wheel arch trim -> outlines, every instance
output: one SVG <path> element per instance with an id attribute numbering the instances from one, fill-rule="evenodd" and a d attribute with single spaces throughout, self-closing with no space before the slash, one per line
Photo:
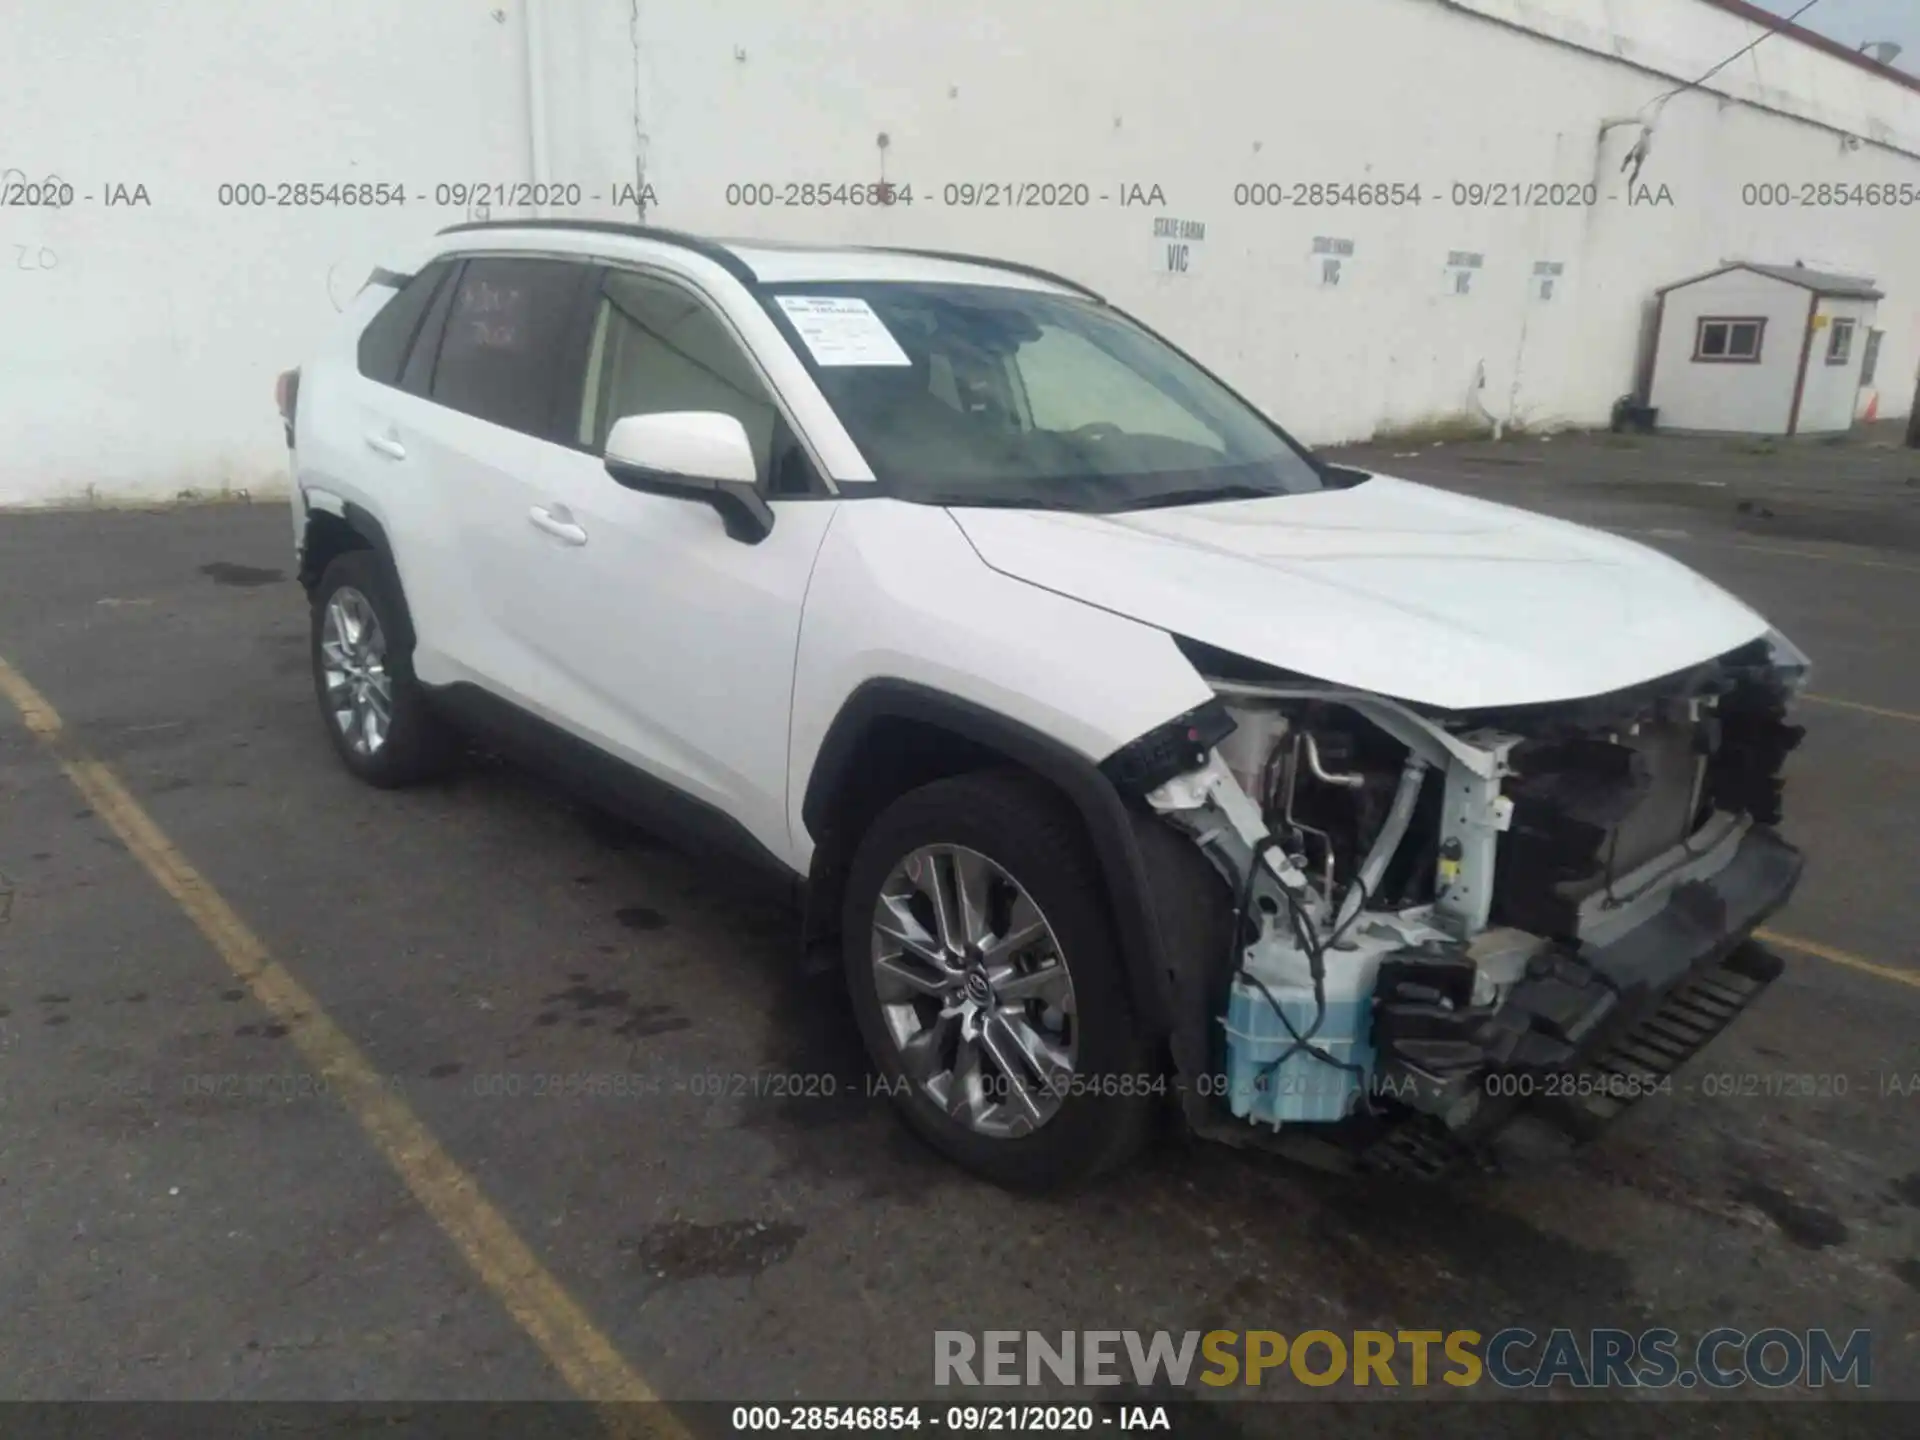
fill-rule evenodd
<path id="1" fill-rule="evenodd" d="M 1169 1014 L 1165 953 L 1147 872 L 1127 805 L 1097 763 L 1048 735 L 980 704 L 914 682 L 877 677 L 861 684 L 846 698 L 822 740 L 809 775 L 801 808 L 802 822 L 815 842 L 809 898 L 808 935 L 837 922 L 839 886 L 830 879 L 845 863 L 858 839 L 835 834 L 834 806 L 857 771 L 862 742 L 878 723 L 904 720 L 947 732 L 1036 776 L 1060 793 L 1076 813 L 1089 843 L 1115 933 L 1137 1024 L 1148 1034 L 1164 1034 Z"/>
<path id="2" fill-rule="evenodd" d="M 377 569 L 391 599 L 395 613 L 389 617 L 390 642 L 399 656 L 410 657 L 416 642 L 416 633 L 391 543 L 383 525 L 367 508 L 325 492 L 309 490 L 309 527 L 315 514 L 335 517 L 363 541 L 374 557 Z M 300 581 L 311 597 L 316 592 L 324 571 L 324 565 L 316 565 L 312 547 L 303 541 L 301 560 Z"/>

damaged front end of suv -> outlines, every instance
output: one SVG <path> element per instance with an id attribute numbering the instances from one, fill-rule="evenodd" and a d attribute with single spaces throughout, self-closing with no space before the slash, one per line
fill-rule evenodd
<path id="1" fill-rule="evenodd" d="M 1134 806 L 1169 954 L 1170 1046 L 1188 1123 L 1207 1137 L 1277 1148 L 1318 1163 L 1428 1175 L 1585 1141 L 1637 1099 L 1670 1087 L 1670 1075 L 1762 993 L 1781 965 L 1749 937 L 1797 884 L 1802 856 L 1779 836 L 1783 763 L 1803 735 L 1786 714 L 1807 673 L 1807 658 L 1775 631 L 1708 662 L 1614 693 L 1578 700 L 1456 713 L 1320 683 L 1189 641 L 1181 644 L 1216 698 L 1112 755 L 1102 768 Z M 1223 884 L 1195 875 L 1201 857 Z"/>

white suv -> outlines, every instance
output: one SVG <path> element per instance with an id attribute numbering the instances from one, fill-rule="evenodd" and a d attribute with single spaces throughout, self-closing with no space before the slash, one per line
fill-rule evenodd
<path id="1" fill-rule="evenodd" d="M 1672 560 L 1621 538 L 1321 461 L 1185 354 L 1074 282 L 1018 265 L 918 251 L 723 243 L 613 223 L 521 222 L 455 226 L 369 281 L 316 357 L 282 378 L 302 579 L 312 598 L 314 678 L 329 735 L 349 770 L 381 787 L 419 780 L 452 760 L 463 732 L 510 742 L 609 806 L 767 866 L 801 900 L 806 955 L 838 954 L 873 1062 L 912 1126 L 947 1155 L 1005 1184 L 1040 1186 L 1081 1180 L 1133 1154 L 1163 1112 L 1204 1135 L 1342 1165 L 1431 1171 L 1542 1139 L 1583 1139 L 1713 1037 L 1780 969 L 1748 936 L 1796 883 L 1801 857 L 1777 836 L 1782 761 L 1801 735 L 1784 717 L 1806 659 L 1751 610 Z"/>

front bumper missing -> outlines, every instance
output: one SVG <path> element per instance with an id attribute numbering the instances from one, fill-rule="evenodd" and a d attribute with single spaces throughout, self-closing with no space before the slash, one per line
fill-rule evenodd
<path id="1" fill-rule="evenodd" d="M 1716 1037 L 1756 999 L 1783 969 L 1783 961 L 1759 944 L 1743 940 L 1722 958 L 1712 959 L 1688 976 L 1639 1020 L 1553 1076 L 1543 1095 L 1504 1101 L 1483 1111 L 1467 1130 L 1453 1131 L 1427 1116 L 1416 1117 L 1376 1138 L 1358 1156 L 1358 1169 L 1435 1178 L 1459 1168 L 1503 1168 L 1556 1157 L 1592 1140 L 1629 1108 L 1662 1089 L 1662 1083 Z"/>
<path id="2" fill-rule="evenodd" d="M 1542 955 L 1481 1033 L 1482 1057 L 1471 1068 L 1471 1116 L 1453 1127 L 1431 1114 L 1416 1114 L 1374 1136 L 1359 1148 L 1358 1167 L 1434 1176 L 1465 1163 L 1502 1165 L 1590 1141 L 1640 1099 L 1654 1092 L 1759 997 L 1784 967 L 1779 958 L 1751 940 L 1752 932 L 1791 895 L 1803 868 L 1803 855 L 1770 829 L 1747 831 L 1731 861 L 1709 878 L 1686 881 L 1673 890 L 1660 910 L 1608 943 Z M 1506 1086 L 1489 1083 L 1495 1075 L 1517 1077 Z M 1392 1066 L 1390 1043 L 1382 1046 L 1382 1064 Z"/>

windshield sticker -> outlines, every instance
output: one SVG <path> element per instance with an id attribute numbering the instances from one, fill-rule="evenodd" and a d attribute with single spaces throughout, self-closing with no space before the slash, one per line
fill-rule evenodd
<path id="1" fill-rule="evenodd" d="M 854 366 L 909 366 L 912 362 L 865 300 L 854 297 L 782 296 L 776 297 L 818 365 L 825 367 Z"/>

